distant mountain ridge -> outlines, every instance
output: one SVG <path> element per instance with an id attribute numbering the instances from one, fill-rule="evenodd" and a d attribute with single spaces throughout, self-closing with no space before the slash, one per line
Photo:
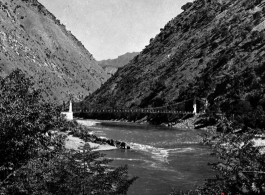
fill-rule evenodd
<path id="1" fill-rule="evenodd" d="M 22 70 L 27 75 L 33 78 L 37 88 L 43 89 L 43 96 L 47 101 L 58 102 L 68 100 L 71 95 L 75 100 L 79 100 L 88 95 L 100 87 L 109 77 L 83 45 L 71 32 L 67 30 L 65 26 L 41 4 L 36 0 L 0 0 L 0 17 L 1 21 L 0 32 L 0 76 L 4 76 L 10 73 L 13 69 L 18 68 Z"/>
<path id="2" fill-rule="evenodd" d="M 129 63 L 130 59 L 131 60 L 141 52 L 128 52 L 122 55 L 118 56 L 118 58 L 114 59 L 110 59 L 98 61 L 99 65 L 103 67 L 106 66 L 111 66 L 119 68 L 124 66 L 125 64 Z"/>
<path id="3" fill-rule="evenodd" d="M 126 54 L 119 56 L 115 59 L 110 59 L 106 60 L 98 61 L 99 65 L 107 72 L 107 74 L 113 75 L 118 69 L 124 66 L 130 62 L 133 58 L 139 54 L 139 52 L 133 52 L 131 53 L 127 52 Z"/>

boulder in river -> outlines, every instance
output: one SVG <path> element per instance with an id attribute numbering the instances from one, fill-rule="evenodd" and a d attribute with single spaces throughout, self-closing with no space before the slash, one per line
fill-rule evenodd
<path id="1" fill-rule="evenodd" d="M 120 147 L 120 148 L 125 149 L 126 149 L 126 143 L 125 142 L 121 142 Z"/>

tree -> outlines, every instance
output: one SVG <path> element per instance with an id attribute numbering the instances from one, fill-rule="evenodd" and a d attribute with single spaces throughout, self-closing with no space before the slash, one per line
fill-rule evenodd
<path id="1" fill-rule="evenodd" d="M 200 186 L 195 190 L 187 192 L 173 191 L 171 195 L 186 195 L 190 194 L 203 195 L 222 194 L 229 195 L 235 195 L 239 194 L 254 195 L 265 194 L 265 168 L 264 164 L 265 154 L 264 146 L 259 146 L 255 143 L 258 141 L 264 140 L 264 138 L 257 138 L 258 135 L 262 135 L 263 130 L 257 129 L 249 129 L 246 133 L 238 135 L 233 133 L 223 134 L 219 136 L 215 136 L 214 139 L 210 139 L 211 143 L 215 143 L 214 146 L 214 151 L 215 151 L 212 155 L 218 158 L 220 160 L 218 162 L 209 164 L 212 168 L 218 171 L 218 175 L 212 179 L 207 179 L 204 185 Z M 205 140 L 208 142 L 209 140 Z"/>
<path id="2" fill-rule="evenodd" d="M 193 4 L 194 3 L 189 2 L 187 3 L 180 8 L 185 11 L 190 8 Z"/>
<path id="3" fill-rule="evenodd" d="M 63 120 L 59 118 L 60 114 L 60 110 L 57 106 L 40 101 L 40 90 L 36 90 L 33 83 L 23 74 L 21 70 L 15 70 L 8 76 L 0 80 L 0 180 L 5 178 L 10 173 L 23 165 L 30 159 L 38 154 L 40 148 L 47 148 L 49 138 L 44 134 L 50 129 L 59 127 L 62 124 Z"/>
<path id="4" fill-rule="evenodd" d="M 41 91 L 34 88 L 34 84 L 23 74 L 21 70 L 16 70 L 8 76 L 0 80 L 0 179 L 0 194 L 7 194 L 14 195 L 19 194 L 23 195 L 42 194 L 47 195 L 98 194 L 126 194 L 129 187 L 136 178 L 135 177 L 129 178 L 127 167 L 119 167 L 115 169 L 107 165 L 111 160 L 104 159 L 102 154 L 92 151 L 87 145 L 79 151 L 69 151 L 64 148 L 64 136 L 48 136 L 47 132 L 52 129 L 63 130 L 74 130 L 81 131 L 84 130 L 75 123 L 65 121 L 60 115 L 60 109 L 58 106 L 41 101 Z"/>
<path id="5" fill-rule="evenodd" d="M 242 194 L 265 194 L 265 172 L 264 159 L 265 155 L 264 150 L 264 146 L 262 147 L 255 146 L 254 140 L 257 140 L 256 136 L 263 132 L 260 130 L 251 130 L 249 129 L 247 133 L 240 135 L 230 133 L 220 137 L 215 146 L 216 153 L 214 155 L 218 157 L 221 160 L 219 162 L 211 164 L 213 168 L 219 171 L 219 175 L 214 179 L 208 180 L 204 186 L 200 187 L 198 191 L 202 194 L 219 194 L 223 193 L 227 195 Z"/>

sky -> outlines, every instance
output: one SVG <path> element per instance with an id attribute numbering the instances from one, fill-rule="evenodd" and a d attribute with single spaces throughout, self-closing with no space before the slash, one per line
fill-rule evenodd
<path id="1" fill-rule="evenodd" d="M 77 39 L 81 41 L 88 51 L 93 55 L 96 60 L 113 59 L 128 52 L 140 52 L 148 44 L 150 39 L 155 37 L 165 25 L 169 21 L 180 13 L 181 13 L 181 6 L 192 0 L 37 0 L 42 4 L 62 22 L 66 27 Z"/>

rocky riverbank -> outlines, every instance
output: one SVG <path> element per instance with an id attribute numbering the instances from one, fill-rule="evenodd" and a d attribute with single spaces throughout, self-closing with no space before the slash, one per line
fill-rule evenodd
<path id="1" fill-rule="evenodd" d="M 89 144 L 93 151 L 103 151 L 117 149 L 119 148 L 124 149 L 130 149 L 130 146 L 126 143 L 122 141 L 117 140 L 109 139 L 105 137 L 99 137 L 93 134 L 93 131 L 90 131 L 86 128 L 94 125 L 99 122 L 94 121 L 82 120 L 76 120 L 76 122 L 80 125 L 84 127 L 80 129 L 76 129 L 73 131 L 71 131 L 66 134 L 67 137 L 65 143 L 65 147 L 68 149 L 72 149 L 77 150 L 81 147 L 85 145 L 85 142 Z"/>
<path id="2" fill-rule="evenodd" d="M 91 142 L 86 142 L 83 140 L 77 137 L 75 137 L 71 135 L 70 135 L 66 137 L 65 145 L 66 149 L 70 149 L 77 150 L 81 147 L 85 145 L 85 143 L 88 143 L 92 149 L 92 151 L 105 151 L 110 150 L 117 149 L 117 147 L 108 145 L 109 144 L 99 144 Z"/>

